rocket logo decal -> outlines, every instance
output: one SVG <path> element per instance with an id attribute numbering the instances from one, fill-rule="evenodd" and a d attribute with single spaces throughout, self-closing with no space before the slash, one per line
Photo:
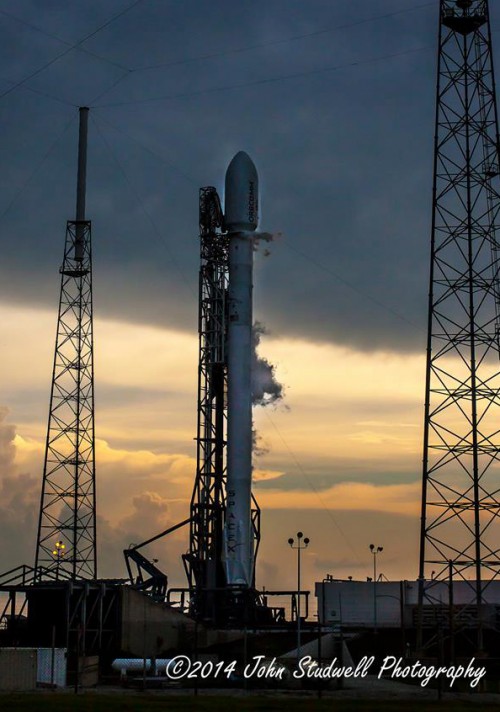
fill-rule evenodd
<path id="1" fill-rule="evenodd" d="M 255 194 L 255 186 L 254 181 L 249 181 L 248 200 L 248 212 L 249 222 L 252 223 L 257 222 L 257 214 L 256 216 L 257 211 L 256 207 L 257 202 Z"/>

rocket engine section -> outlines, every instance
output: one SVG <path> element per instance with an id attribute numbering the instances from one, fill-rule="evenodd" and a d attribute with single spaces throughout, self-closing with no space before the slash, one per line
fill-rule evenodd
<path id="1" fill-rule="evenodd" d="M 225 181 L 225 219 L 229 240 L 228 328 L 227 335 L 228 393 L 226 513 L 224 538 L 226 578 L 229 585 L 251 587 L 253 583 L 254 550 L 251 517 L 252 443 L 252 399 L 251 384 L 253 257 L 253 234 L 258 224 L 258 175 L 254 164 L 246 152 L 239 152 L 232 160 L 227 170 Z"/>

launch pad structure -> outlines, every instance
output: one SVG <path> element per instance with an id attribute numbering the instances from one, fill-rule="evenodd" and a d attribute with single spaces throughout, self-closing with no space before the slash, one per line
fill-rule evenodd
<path id="1" fill-rule="evenodd" d="M 143 616 L 142 607 L 157 606 L 149 615 L 170 630 L 169 641 L 177 640 L 179 631 L 189 649 L 193 624 L 201 624 L 204 629 L 291 628 L 301 609 L 308 616 L 309 591 L 258 591 L 255 585 L 255 568 L 260 538 L 260 511 L 251 489 L 252 423 L 251 362 L 253 231 L 257 224 L 257 174 L 247 154 L 237 154 L 228 173 L 237 168 L 233 188 L 233 234 L 227 228 L 218 193 L 212 186 L 200 189 L 200 264 L 198 403 L 197 432 L 197 468 L 188 518 L 124 552 L 129 579 L 98 580 L 96 559 L 92 304 L 90 222 L 85 219 L 85 183 L 88 109 L 80 111 L 77 196 L 77 220 L 68 222 L 61 276 L 61 288 L 38 531 L 35 566 L 20 566 L 0 576 L 0 592 L 7 596 L 0 614 L 0 636 L 16 644 L 61 645 L 69 650 L 73 659 L 98 652 L 108 657 L 129 639 L 126 626 L 137 627 L 133 615 Z M 188 584 L 186 588 L 168 589 L 168 576 L 141 552 L 144 547 L 183 527 L 189 527 L 189 548 L 183 559 Z M 228 491 L 228 456 L 231 388 L 233 393 L 233 439 L 244 441 L 245 448 L 233 448 L 232 490 Z M 274 596 L 291 599 L 292 622 L 286 620 L 284 606 L 269 606 L 268 598 Z M 235 378 L 232 383 L 229 356 L 232 343 Z M 158 652 L 153 642 L 148 641 L 150 656 Z M 246 412 L 239 407 L 246 398 Z"/>
<path id="2" fill-rule="evenodd" d="M 131 610 L 148 609 L 155 624 L 159 615 L 176 627 L 198 636 L 198 627 L 213 631 L 289 630 L 308 617 L 308 591 L 260 591 L 256 585 L 256 564 L 261 538 L 261 512 L 252 490 L 252 414 L 251 371 L 253 251 L 258 221 L 258 176 L 250 157 L 240 151 L 228 167 L 224 210 L 215 187 L 202 187 L 199 196 L 200 261 L 198 329 L 199 345 L 195 479 L 187 518 L 123 552 L 129 579 L 97 579 L 91 225 L 85 214 L 87 108 L 80 108 L 76 220 L 67 222 L 41 497 L 34 567 L 20 566 L 0 576 L 0 591 L 8 597 L 0 615 L 4 636 L 18 643 L 26 632 L 40 644 L 64 644 L 76 657 L 97 651 L 112 651 L 125 636 L 116 633 Z M 497 483 L 500 467 L 500 250 L 497 234 L 500 208 L 500 146 L 488 0 L 439 0 L 439 41 L 425 411 L 418 603 L 413 602 L 414 588 L 401 586 L 398 611 L 403 632 L 407 621 L 416 637 L 415 650 L 433 655 L 446 638 L 452 662 L 455 637 L 482 655 L 486 630 L 498 634 L 500 562 L 500 488 Z M 188 530 L 188 547 L 182 558 L 188 586 L 169 589 L 167 575 L 142 553 L 146 546 L 182 528 Z M 322 593 L 352 586 L 365 597 L 366 582 L 340 582 L 322 581 Z M 273 596 L 291 598 L 291 621 L 281 605 L 268 605 Z M 371 587 L 376 612 L 376 580 Z M 28 609 L 26 631 L 22 619 Z"/>
<path id="3" fill-rule="evenodd" d="M 250 505 L 251 563 L 248 584 L 231 582 L 228 575 L 227 512 L 228 493 L 227 476 L 229 379 L 228 330 L 231 317 L 230 300 L 230 237 L 218 193 L 213 186 L 200 188 L 199 203 L 200 250 L 198 335 L 199 341 L 197 420 L 197 463 L 189 518 L 140 544 L 124 551 L 131 583 L 149 592 L 158 600 L 173 602 L 173 596 L 180 597 L 180 607 L 195 619 L 215 627 L 240 628 L 247 626 L 286 625 L 284 606 L 269 606 L 268 598 L 274 596 L 291 599 L 292 618 L 296 618 L 299 607 L 297 597 L 302 595 L 307 618 L 309 591 L 274 591 L 259 592 L 255 584 L 255 569 L 260 539 L 260 509 L 252 492 L 247 493 Z M 188 583 L 187 587 L 168 590 L 166 576 L 140 552 L 142 548 L 184 526 L 189 526 L 189 550 L 182 556 Z M 251 412 L 245 437 L 251 443 Z"/>
<path id="4" fill-rule="evenodd" d="M 199 328 L 199 355 L 197 421 L 197 467 L 190 511 L 189 551 L 183 558 L 187 576 L 190 600 L 190 611 L 193 616 L 219 624 L 237 614 L 232 611 L 237 600 L 249 614 L 255 599 L 248 600 L 248 593 L 241 593 L 245 600 L 233 596 L 231 589 L 227 587 L 227 578 L 224 563 L 224 536 L 227 485 L 228 363 L 227 333 L 228 323 L 228 304 L 229 238 L 224 229 L 224 218 L 219 197 L 213 186 L 200 189 L 199 218 L 200 227 Z M 251 518 L 254 549 L 251 588 L 255 588 L 255 560 L 260 539 L 260 510 L 252 494 Z"/>

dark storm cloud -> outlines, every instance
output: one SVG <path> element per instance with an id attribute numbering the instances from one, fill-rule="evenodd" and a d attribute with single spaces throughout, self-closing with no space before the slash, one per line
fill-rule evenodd
<path id="1" fill-rule="evenodd" d="M 73 217 L 77 124 L 75 106 L 91 103 L 89 160 L 88 215 L 93 221 L 96 314 L 196 331 L 197 320 L 198 186 L 212 184 L 221 189 L 226 165 L 236 150 L 248 150 L 258 166 L 261 180 L 262 227 L 285 235 L 273 245 L 271 257 L 256 256 L 256 310 L 274 336 L 293 336 L 343 343 L 366 349 L 422 349 L 426 306 L 437 4 L 290 42 L 280 40 L 411 8 L 415 3 L 392 0 L 293 3 L 274 0 L 160 2 L 144 0 L 0 100 L 1 135 L 0 220 L 2 247 L 1 299 L 55 307 L 65 221 Z M 0 19 L 1 95 L 132 4 L 130 2 L 0 1 Z M 67 42 L 62 42 L 15 20 L 11 15 Z M 252 45 L 265 45 L 251 50 L 209 57 Z M 154 64 L 169 65 L 145 71 L 127 71 Z M 30 90 L 62 98 L 62 104 Z M 282 76 L 293 77 L 282 81 L 260 82 Z M 185 62 L 203 54 L 204 60 Z"/>

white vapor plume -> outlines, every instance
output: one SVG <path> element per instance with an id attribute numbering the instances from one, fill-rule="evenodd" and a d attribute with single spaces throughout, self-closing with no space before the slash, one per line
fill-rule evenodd
<path id="1" fill-rule="evenodd" d="M 253 244 L 253 248 L 254 252 L 260 251 L 261 243 L 269 243 L 273 241 L 282 237 L 282 233 L 280 232 L 276 233 L 262 232 L 257 231 L 252 234 Z M 268 248 L 265 248 L 261 251 L 264 257 L 270 256 L 271 252 Z"/>
<path id="2" fill-rule="evenodd" d="M 265 406 L 275 403 L 283 398 L 283 385 L 277 381 L 275 371 L 275 366 L 258 354 L 258 348 L 262 335 L 266 333 L 266 328 L 258 321 L 254 323 L 252 331 L 252 404 Z"/>

